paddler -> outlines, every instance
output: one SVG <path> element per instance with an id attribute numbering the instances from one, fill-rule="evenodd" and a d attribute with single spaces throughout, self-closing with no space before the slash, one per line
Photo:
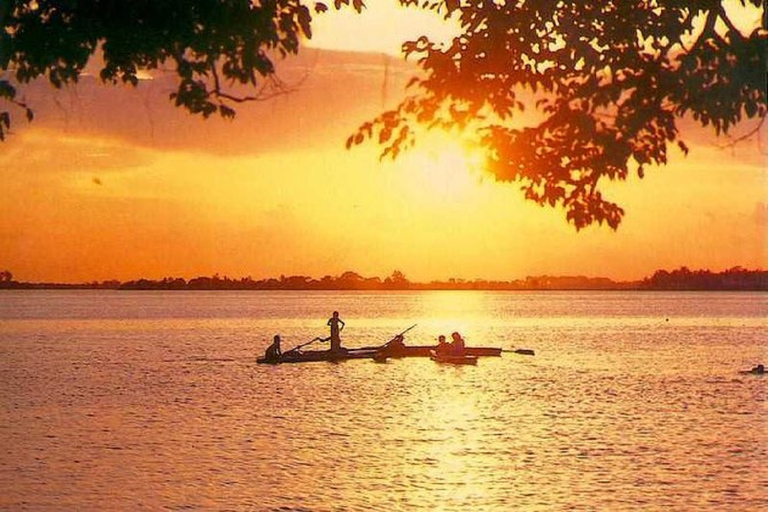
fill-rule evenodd
<path id="1" fill-rule="evenodd" d="M 438 340 L 438 344 L 435 351 L 439 354 L 448 354 L 451 350 L 451 345 L 447 343 L 445 335 L 439 335 Z"/>
<path id="2" fill-rule="evenodd" d="M 345 325 L 344 321 L 339 316 L 338 311 L 334 311 L 331 318 L 328 320 L 327 324 L 330 328 L 330 340 L 331 346 L 330 350 L 333 352 L 338 352 L 342 350 L 340 337 L 340 333 L 343 329 Z"/>
<path id="3" fill-rule="evenodd" d="M 265 359 L 269 361 L 274 361 L 278 360 L 282 356 L 281 345 L 281 340 L 279 335 L 275 335 L 272 344 L 266 349 L 265 354 Z"/>
<path id="4" fill-rule="evenodd" d="M 451 336 L 452 336 L 451 348 L 453 353 L 457 355 L 463 355 L 464 353 L 465 344 L 464 340 L 458 332 L 453 332 Z"/>
<path id="5" fill-rule="evenodd" d="M 394 352 L 402 351 L 405 348 L 404 337 L 401 333 L 392 339 L 386 346 Z"/>

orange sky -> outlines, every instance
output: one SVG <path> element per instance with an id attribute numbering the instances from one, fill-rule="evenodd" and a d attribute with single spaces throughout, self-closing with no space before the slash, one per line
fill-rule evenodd
<path id="1" fill-rule="evenodd" d="M 450 278 L 512 279 L 541 274 L 606 276 L 616 279 L 638 279 L 660 268 L 693 268 L 766 267 L 766 158 L 755 139 L 725 150 L 711 133 L 691 128 L 682 134 L 693 150 L 687 158 L 673 151 L 668 166 L 648 171 L 645 179 L 612 184 L 607 191 L 628 212 L 617 233 L 598 225 L 578 233 L 566 223 L 563 212 L 526 203 L 515 185 L 495 183 L 483 175 L 479 158 L 450 137 L 436 135 L 396 162 L 379 162 L 375 144 L 344 150 L 344 141 L 357 125 L 397 102 L 414 68 L 381 54 L 355 54 L 306 49 L 299 58 L 280 64 L 281 76 L 300 84 L 298 92 L 272 101 L 239 107 L 235 122 L 196 119 L 171 106 L 167 98 L 171 83 L 161 74 L 135 88 L 103 86 L 86 76 L 77 87 L 57 92 L 40 83 L 24 90 L 38 117 L 29 126 L 18 115 L 12 136 L 0 146 L 0 175 L 4 198 L 0 205 L 0 268 L 12 271 L 17 279 L 31 281 L 79 281 L 221 274 L 260 277 L 301 274 L 316 277 L 353 270 L 363 275 L 385 277 L 398 268 L 414 281 Z M 346 34 L 364 49 L 395 54 L 401 36 L 393 36 L 391 26 L 404 27 L 406 37 L 441 31 L 420 18 L 409 32 L 404 18 L 392 21 L 392 13 L 375 11 L 358 24 L 350 13 L 316 24 L 316 47 L 344 48 L 351 43 L 331 36 L 342 33 L 337 27 L 364 28 Z"/>

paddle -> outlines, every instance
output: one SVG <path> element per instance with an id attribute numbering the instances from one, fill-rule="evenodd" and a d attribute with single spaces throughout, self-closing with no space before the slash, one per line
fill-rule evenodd
<path id="1" fill-rule="evenodd" d="M 396 335 L 390 340 L 383 345 L 381 346 L 384 347 L 393 341 L 400 336 L 404 335 L 406 333 L 412 329 L 417 326 L 417 324 L 413 324 L 413 325 Z"/>
<path id="2" fill-rule="evenodd" d="M 300 349 L 313 343 L 316 341 L 327 341 L 327 339 L 324 339 L 320 337 L 316 337 L 310 341 L 297 346 L 283 353 L 285 354 L 297 351 Z"/>
<path id="3" fill-rule="evenodd" d="M 532 356 L 536 354 L 535 353 L 533 349 L 524 349 L 520 348 L 522 349 L 503 349 L 502 352 L 510 353 L 514 353 L 522 355 L 528 355 Z"/>
<path id="4" fill-rule="evenodd" d="M 385 362 L 388 356 L 386 350 L 391 342 L 403 335 L 418 325 L 414 324 L 397 335 L 396 335 L 390 340 L 379 347 L 377 353 L 373 357 L 374 361 L 379 362 Z"/>
<path id="5" fill-rule="evenodd" d="M 504 353 L 515 353 L 521 355 L 527 355 L 534 356 L 535 354 L 534 349 L 518 348 L 516 349 L 502 349 L 501 352 Z"/>

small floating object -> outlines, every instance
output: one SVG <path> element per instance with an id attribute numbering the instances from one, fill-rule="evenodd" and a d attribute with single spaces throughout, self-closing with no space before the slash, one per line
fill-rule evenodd
<path id="1" fill-rule="evenodd" d="M 762 364 L 758 364 L 750 370 L 740 372 L 743 374 L 765 375 L 765 366 Z"/>

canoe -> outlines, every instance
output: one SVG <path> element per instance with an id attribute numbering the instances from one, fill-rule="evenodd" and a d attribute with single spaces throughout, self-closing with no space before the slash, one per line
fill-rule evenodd
<path id="1" fill-rule="evenodd" d="M 433 352 L 431 355 L 431 359 L 436 362 L 445 364 L 464 365 L 476 365 L 478 358 L 477 356 L 465 354 L 442 354 Z"/>
<path id="2" fill-rule="evenodd" d="M 436 351 L 437 346 L 404 346 L 406 347 L 390 348 L 383 349 L 388 357 L 398 358 L 399 357 L 431 357 L 432 352 Z M 465 347 L 464 352 L 465 354 L 478 357 L 499 357 L 502 353 L 502 349 L 493 347 Z"/>
<path id="3" fill-rule="evenodd" d="M 327 361 L 332 362 L 353 359 L 373 358 L 379 348 L 364 348 L 362 349 L 351 349 L 344 351 L 335 352 L 330 350 L 314 351 L 296 351 L 283 353 L 280 358 L 271 360 L 264 357 L 257 359 L 257 363 L 262 364 L 303 363 L 301 362 L 318 362 Z"/>
<path id="4" fill-rule="evenodd" d="M 327 361 L 332 362 L 354 359 L 376 359 L 380 361 L 389 358 L 422 357 L 430 357 L 437 346 L 403 346 L 401 347 L 368 347 L 348 349 L 338 352 L 333 352 L 329 350 L 315 351 L 291 351 L 283 353 L 281 357 L 275 360 L 269 360 L 263 357 L 256 360 L 258 364 L 271 364 L 317 362 Z M 465 354 L 474 357 L 500 357 L 503 349 L 491 347 L 465 347 Z"/>

